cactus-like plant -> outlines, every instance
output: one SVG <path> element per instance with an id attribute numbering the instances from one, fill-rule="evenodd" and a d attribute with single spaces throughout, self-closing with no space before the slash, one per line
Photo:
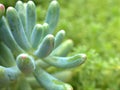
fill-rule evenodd
<path id="1" fill-rule="evenodd" d="M 69 56 L 69 58 L 67 55 L 72 48 L 73 44 L 72 40 L 67 40 L 63 42 L 62 42 L 64 38 L 65 34 L 65 30 L 60 30 L 54 37 L 53 33 L 57 24 L 59 18 L 59 14 L 60 8 L 58 2 L 54 0 L 50 3 L 47 13 L 44 24 L 37 24 L 36 21 L 36 7 L 33 1 L 29 1 L 26 3 L 21 2 L 23 1 L 17 1 L 15 8 L 13 7 L 8 7 L 6 11 L 6 16 L 3 15 L 5 10 L 4 5 L 0 4 L 0 90 L 31 90 L 35 90 L 36 87 L 41 88 L 39 87 L 43 87 L 47 90 L 72 90 L 72 86 L 64 82 L 62 82 L 68 78 L 70 73 L 66 71 L 55 73 L 57 74 L 47 73 L 48 69 L 52 66 L 59 68 L 66 69 L 72 68 L 80 65 L 84 62 L 86 58 L 86 54 L 77 54 L 73 56 Z"/>

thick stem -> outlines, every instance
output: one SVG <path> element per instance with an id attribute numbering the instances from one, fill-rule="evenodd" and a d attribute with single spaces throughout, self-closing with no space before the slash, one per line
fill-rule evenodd
<path id="1" fill-rule="evenodd" d="M 37 66 L 33 74 L 34 74 L 34 75 L 36 79 L 40 84 L 41 85 L 43 85 L 44 86 L 46 90 L 73 90 L 71 86 L 70 85 L 59 80 L 49 74 L 41 68 L 38 66 Z"/>

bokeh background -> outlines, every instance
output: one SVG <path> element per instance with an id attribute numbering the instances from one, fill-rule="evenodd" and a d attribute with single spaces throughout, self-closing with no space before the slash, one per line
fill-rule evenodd
<path id="1" fill-rule="evenodd" d="M 75 90 L 120 90 L 120 0 L 58 0 L 58 3 L 59 1 L 61 7 L 59 23 L 58 22 L 58 27 L 56 28 L 56 32 L 62 29 L 66 30 L 66 38 L 64 39 L 72 39 L 74 42 L 74 47 L 72 51 L 69 55 L 71 55 L 77 53 L 86 53 L 87 55 L 87 60 L 82 66 L 75 68 L 74 72 L 72 73 L 75 73 L 71 81 L 70 82 L 73 86 Z M 37 13 L 38 23 L 43 23 L 48 6 L 51 0 L 33 0 L 37 5 Z M 10 6 L 14 6 L 17 0 L 0 0 L 0 3 L 3 3 L 6 7 Z M 21 0 L 25 2 L 28 0 Z"/>

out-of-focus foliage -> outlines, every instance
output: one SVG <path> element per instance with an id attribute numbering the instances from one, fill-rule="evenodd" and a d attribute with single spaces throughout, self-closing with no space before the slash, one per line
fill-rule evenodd
<path id="1" fill-rule="evenodd" d="M 9 5 L 14 6 L 17 1 L 20 1 L 18 0 L 0 0 L 0 3 L 4 4 L 6 7 L 11 6 Z M 41 4 L 47 6 L 46 3 L 48 4 L 51 0 L 31 0 L 34 1 L 36 5 Z M 28 0 L 19 0 L 25 2 L 30 1 Z"/>
<path id="2" fill-rule="evenodd" d="M 120 78 L 119 80 L 120 74 L 120 59 L 119 61 L 120 56 L 118 55 L 115 56 L 117 57 L 113 57 L 111 56 L 107 58 L 102 57 L 99 53 L 97 53 L 95 49 L 89 49 L 88 47 L 84 46 L 79 46 L 75 48 L 74 49 L 72 54 L 77 53 L 83 52 L 83 53 L 85 52 L 87 54 L 88 58 L 84 65 L 81 66 L 83 67 L 77 68 L 76 68 L 75 72 L 74 70 L 75 76 L 74 78 L 73 76 L 73 79 L 71 83 L 73 84 L 75 90 L 119 90 L 120 88 Z"/>
<path id="3" fill-rule="evenodd" d="M 120 0 L 82 0 L 75 0 L 77 1 L 70 0 L 65 8 L 62 8 L 61 13 L 61 17 L 59 26 L 61 27 L 59 28 L 66 28 L 64 29 L 68 31 L 67 36 L 73 39 L 75 43 L 75 45 L 82 44 L 86 45 L 89 48 L 93 48 L 103 56 L 106 57 L 111 57 L 108 55 L 114 56 L 115 54 L 115 52 L 120 52 L 120 46 L 119 48 L 120 42 L 119 44 L 120 38 L 120 8 L 119 10 L 120 4 Z"/>
<path id="4" fill-rule="evenodd" d="M 120 88 L 120 66 L 120 38 L 120 0 L 69 0 L 66 5 L 62 4 L 64 8 L 62 8 L 61 13 L 61 18 L 59 24 L 59 28 L 63 28 L 69 33 L 67 33 L 67 37 L 71 38 L 74 40 L 76 48 L 73 51 L 73 53 L 80 52 L 87 53 L 88 57 L 88 58 L 85 64 L 81 67 L 76 69 L 76 75 L 73 79 L 73 84 L 75 88 L 75 90 L 119 90 Z"/>

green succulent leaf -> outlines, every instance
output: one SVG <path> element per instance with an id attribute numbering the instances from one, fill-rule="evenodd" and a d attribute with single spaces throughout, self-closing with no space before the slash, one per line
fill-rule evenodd
<path id="1" fill-rule="evenodd" d="M 21 20 L 24 30 L 26 30 L 26 8 L 23 2 L 21 1 L 17 1 L 15 6 L 15 10 L 16 9 L 19 16 Z"/>
<path id="2" fill-rule="evenodd" d="M 33 1 L 28 1 L 28 3 L 26 5 L 26 34 L 29 40 L 30 37 L 35 24 L 36 24 L 36 7 Z"/>
<path id="3" fill-rule="evenodd" d="M 43 32 L 43 26 L 40 24 L 36 24 L 33 30 L 31 37 L 31 43 L 33 48 L 36 49 L 40 42 L 42 38 Z"/>
<path id="4" fill-rule="evenodd" d="M 57 0 L 53 0 L 50 4 L 48 8 L 47 14 L 45 20 L 45 22 L 49 24 L 49 32 L 47 33 L 53 33 L 53 32 L 57 25 L 59 17 L 60 8 L 58 3 Z"/>
<path id="5" fill-rule="evenodd" d="M 15 60 L 13 55 L 9 48 L 4 44 L 5 43 L 0 42 L 0 55 L 4 60 L 5 64 L 6 62 L 5 66 L 7 67 L 14 66 L 15 64 Z M 8 66 L 6 66 L 6 65 L 7 65 Z"/>
<path id="6" fill-rule="evenodd" d="M 26 74 L 28 74 L 33 72 L 35 68 L 35 64 L 34 60 L 30 55 L 26 54 L 23 53 L 23 54 L 18 55 L 16 62 L 17 65 L 20 70 L 21 71 Z"/>
<path id="7" fill-rule="evenodd" d="M 55 48 L 59 46 L 62 42 L 65 36 L 65 31 L 63 30 L 61 30 L 56 34 L 55 39 Z"/>
<path id="8" fill-rule="evenodd" d="M 67 57 L 61 57 L 53 56 L 49 56 L 45 58 L 44 57 L 44 61 L 50 64 L 51 65 L 56 66 L 54 67 L 67 68 L 71 68 L 81 65 L 86 59 L 86 55 L 84 54 L 78 54 L 73 56 Z"/>
<path id="9" fill-rule="evenodd" d="M 43 40 L 40 44 L 38 48 L 35 52 L 35 54 L 37 57 L 42 58 L 46 57 L 51 53 L 54 48 L 54 36 L 50 34 L 48 34 Z"/>
<path id="10" fill-rule="evenodd" d="M 23 49 L 28 51 L 30 49 L 30 45 L 26 36 L 24 30 L 22 23 L 16 10 L 14 10 L 16 9 L 12 7 L 8 7 L 6 14 L 7 14 L 7 18 L 9 25 L 11 29 L 11 31 L 16 41 L 20 46 L 22 49 L 23 47 Z"/>
<path id="11" fill-rule="evenodd" d="M 11 50 L 14 55 L 17 55 L 23 52 L 24 52 L 24 50 L 20 48 L 18 44 L 16 42 L 14 38 L 8 25 L 5 17 L 2 17 L 2 19 L 0 19 L 0 40 L 2 40 Z"/>
<path id="12" fill-rule="evenodd" d="M 68 53 L 72 50 L 73 46 L 73 41 L 71 40 L 67 40 L 62 43 L 56 48 L 55 48 L 51 54 L 51 56 L 59 56 L 63 57 L 67 56 Z"/>

